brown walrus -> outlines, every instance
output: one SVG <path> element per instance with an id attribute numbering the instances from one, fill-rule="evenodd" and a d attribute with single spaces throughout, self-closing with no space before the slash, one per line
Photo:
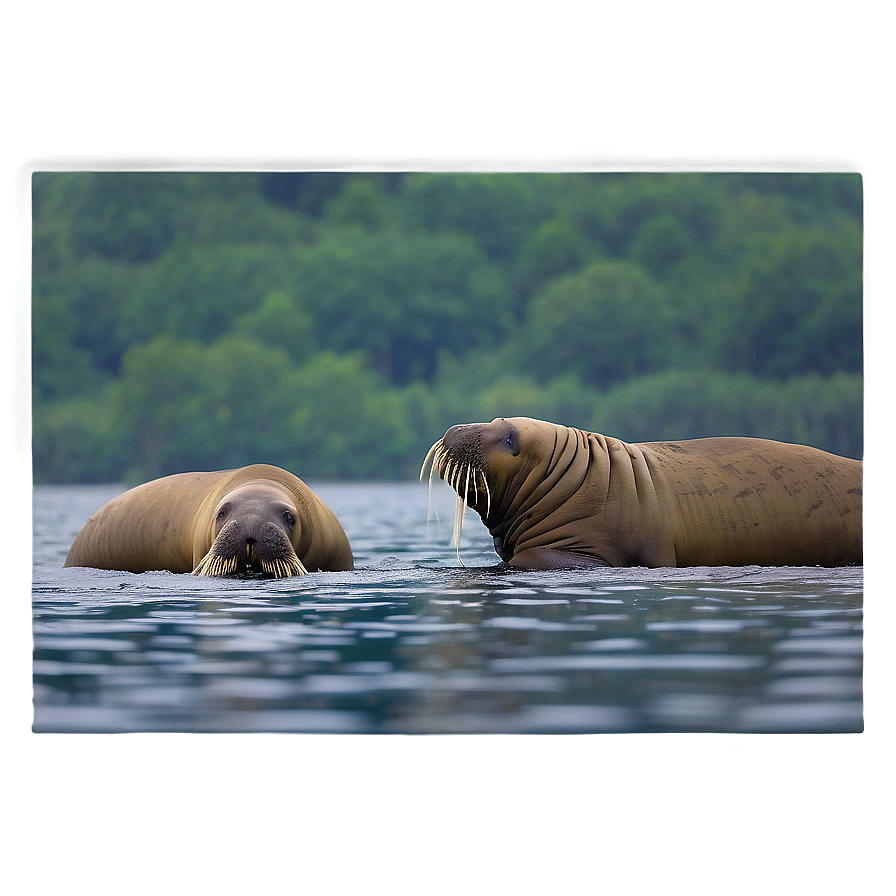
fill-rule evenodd
<path id="1" fill-rule="evenodd" d="M 459 496 L 456 536 L 467 504 L 478 512 L 493 537 L 498 556 L 512 566 L 530 569 L 568 568 L 594 566 L 832 566 L 862 564 L 862 463 L 809 447 L 753 438 L 710 438 L 684 441 L 629 444 L 611 437 L 529 418 L 500 418 L 489 423 L 452 426 L 431 448 L 421 470 L 421 480 L 427 464 L 452 486 Z"/>
<path id="2" fill-rule="evenodd" d="M 161 570 L 207 576 L 223 576 L 241 572 L 277 578 L 304 575 L 310 570 L 353 570 L 353 557 L 347 536 L 334 514 L 298 477 L 277 467 L 260 464 L 233 470 L 175 474 L 140 485 L 112 499 L 88 519 L 71 546 L 64 565 L 139 572 Z"/>

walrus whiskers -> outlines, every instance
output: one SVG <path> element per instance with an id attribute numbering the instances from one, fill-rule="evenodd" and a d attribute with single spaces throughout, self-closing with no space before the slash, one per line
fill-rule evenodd
<path id="1" fill-rule="evenodd" d="M 483 478 L 482 479 L 486 495 L 487 507 L 485 517 L 487 519 L 490 514 L 491 497 L 487 479 L 483 471 L 477 468 L 476 473 Z M 477 504 L 478 502 L 478 489 L 477 491 Z"/>
<path id="2" fill-rule="evenodd" d="M 455 513 L 455 519 L 452 543 L 455 548 L 458 561 L 462 566 L 464 565 L 459 553 L 463 523 L 467 506 L 471 468 L 470 464 L 458 464 L 456 469 L 452 486 L 457 492 L 457 497 Z M 460 480 L 465 471 L 464 489 L 461 495 Z"/>
<path id="3" fill-rule="evenodd" d="M 283 578 L 307 575 L 308 573 L 298 556 L 293 553 L 282 557 L 271 559 L 254 557 L 263 573 L 274 578 Z M 235 574 L 240 566 L 240 559 L 236 556 L 221 556 L 210 551 L 200 562 L 191 574 L 196 576 L 223 577 Z"/>
<path id="4" fill-rule="evenodd" d="M 433 495 L 433 480 L 436 472 L 457 494 L 452 542 L 456 550 L 458 561 L 463 565 L 459 551 L 465 514 L 472 491 L 473 502 L 471 506 L 478 506 L 480 501 L 480 478 L 486 502 L 485 518 L 489 516 L 491 509 L 491 493 L 484 470 L 477 462 L 452 457 L 444 443 L 444 439 L 439 439 L 430 448 L 421 467 L 420 476 L 421 482 L 429 464 L 429 506 L 428 519 L 432 519 L 433 510 L 438 520 L 438 514 Z"/>
<path id="5" fill-rule="evenodd" d="M 219 577 L 231 575 L 236 571 L 238 564 L 238 560 L 235 556 L 225 557 L 215 554 L 210 551 L 200 562 L 191 574 L 198 576 L 202 576 Z"/>
<path id="6" fill-rule="evenodd" d="M 444 448 L 440 438 L 431 447 L 428 451 L 420 470 L 420 480 L 422 483 L 427 464 L 432 460 L 429 477 L 429 492 L 428 521 L 432 520 L 433 512 L 437 521 L 439 518 L 438 512 L 433 495 L 433 476 L 441 460 Z"/>
<path id="7" fill-rule="evenodd" d="M 420 476 L 420 480 L 422 483 L 423 476 L 428 462 L 433 457 L 434 467 L 438 460 L 433 456 L 441 452 L 442 443 L 442 439 L 439 439 L 432 445 L 428 451 L 421 467 Z"/>
<path id="8" fill-rule="evenodd" d="M 296 554 L 293 553 L 273 560 L 261 559 L 260 563 L 263 572 L 276 578 L 284 578 L 307 575 L 309 573 Z"/>
<path id="9" fill-rule="evenodd" d="M 452 539 L 452 545 L 455 547 L 457 559 L 462 566 L 464 565 L 459 552 L 461 540 L 461 536 L 464 517 L 467 505 L 462 497 L 458 493 L 456 503 L 454 529 Z"/>

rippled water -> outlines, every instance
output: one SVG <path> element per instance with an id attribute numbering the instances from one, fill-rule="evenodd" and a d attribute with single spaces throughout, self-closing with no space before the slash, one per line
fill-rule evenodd
<path id="1" fill-rule="evenodd" d="M 749 732 L 851 732 L 863 730 L 862 569 L 775 568 L 617 569 L 539 573 L 498 570 L 488 534 L 474 515 L 466 520 L 460 565 L 450 545 L 454 496 L 442 483 L 435 492 L 441 521 L 427 522 L 428 487 L 416 484 L 318 484 L 313 487 L 340 518 L 353 546 L 357 570 L 282 580 L 205 579 L 161 572 L 142 574 L 61 568 L 67 549 L 84 520 L 121 487 L 35 486 L 33 607 L 35 732 L 214 731 L 413 733 L 573 733 L 682 731 Z"/>

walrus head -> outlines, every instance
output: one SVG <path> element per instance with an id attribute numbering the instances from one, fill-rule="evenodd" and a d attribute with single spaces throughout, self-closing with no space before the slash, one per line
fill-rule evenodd
<path id="1" fill-rule="evenodd" d="M 254 482 L 243 485 L 224 496 L 214 510 L 214 540 L 210 549 L 193 571 L 192 575 L 207 576 L 225 576 L 237 574 L 259 574 L 263 576 L 277 578 L 306 575 L 307 571 L 295 551 L 292 540 L 298 519 L 298 512 L 294 504 L 283 491 L 263 483 Z"/>
<path id="2" fill-rule="evenodd" d="M 430 488 L 435 472 L 458 493 L 453 542 L 458 552 L 465 510 L 468 506 L 476 510 L 495 538 L 496 550 L 503 557 L 501 525 L 519 499 L 538 490 L 534 482 L 531 489 L 525 485 L 533 471 L 543 468 L 555 451 L 560 432 L 568 428 L 526 418 L 498 418 L 489 423 L 456 425 L 450 428 L 430 449 L 421 468 L 421 480 L 431 460 Z"/>
<path id="3" fill-rule="evenodd" d="M 489 481 L 497 483 L 506 479 L 514 466 L 512 460 L 520 455 L 520 431 L 513 423 L 502 417 L 487 424 L 464 424 L 453 426 L 430 448 L 421 468 L 421 480 L 431 460 L 430 482 L 435 472 L 455 490 L 464 504 L 477 510 L 485 521 L 491 512 L 492 494 Z"/>

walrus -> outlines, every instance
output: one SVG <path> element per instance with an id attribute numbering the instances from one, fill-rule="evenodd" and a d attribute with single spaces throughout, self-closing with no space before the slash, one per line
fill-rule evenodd
<path id="1" fill-rule="evenodd" d="M 493 537 L 496 553 L 508 565 L 529 570 L 603 566 L 685 567 L 696 566 L 837 566 L 862 564 L 862 462 L 804 446 L 754 438 L 728 437 L 632 444 L 608 436 L 538 420 L 520 417 L 451 427 L 431 448 L 421 468 L 421 480 L 431 459 L 430 486 L 435 471 L 459 494 L 454 536 L 457 545 L 465 507 L 474 508 Z"/>
<path id="2" fill-rule="evenodd" d="M 76 537 L 65 560 L 64 567 L 88 567 L 136 572 L 160 570 L 204 576 L 247 574 L 275 578 L 304 575 L 309 571 L 353 570 L 353 556 L 347 536 L 334 514 L 299 477 L 275 466 L 257 464 L 233 470 L 179 473 L 148 482 L 115 497 L 89 518 Z"/>

